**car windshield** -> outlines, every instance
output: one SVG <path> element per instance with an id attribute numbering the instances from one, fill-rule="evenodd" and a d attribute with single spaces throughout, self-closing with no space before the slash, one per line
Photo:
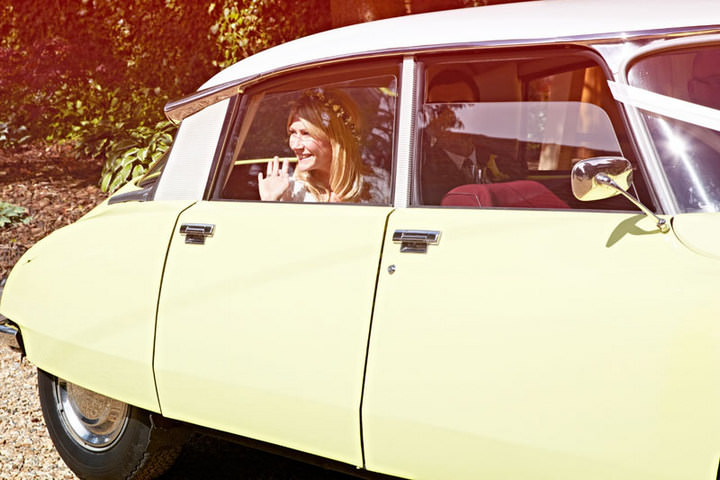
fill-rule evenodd
<path id="1" fill-rule="evenodd" d="M 616 89 L 626 89 L 618 94 L 614 92 L 621 100 L 639 107 L 680 212 L 720 211 L 720 46 L 715 43 L 662 51 L 645 56 L 633 62 L 628 71 L 628 87 L 616 85 Z"/>

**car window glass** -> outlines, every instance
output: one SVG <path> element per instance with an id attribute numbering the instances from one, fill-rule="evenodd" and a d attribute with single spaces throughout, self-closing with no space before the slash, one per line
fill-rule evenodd
<path id="1" fill-rule="evenodd" d="M 345 147 L 339 147 L 329 139 L 332 162 L 339 164 L 337 150 L 345 148 L 347 157 L 358 158 L 356 172 L 344 180 L 346 190 L 351 192 L 340 200 L 350 203 L 377 204 L 389 204 L 391 196 L 391 174 L 397 92 L 397 70 L 395 66 L 387 68 L 371 69 L 334 70 L 328 74 L 298 75 L 249 88 L 243 98 L 240 112 L 233 128 L 223 167 L 214 199 L 259 200 L 258 173 L 267 176 L 268 163 L 277 155 L 280 167 L 286 159 L 289 164 L 290 185 L 278 201 L 317 202 L 329 201 L 321 192 L 311 191 L 310 186 L 298 187 L 310 182 L 302 173 L 312 177 L 315 172 L 308 174 L 298 167 L 298 158 L 302 161 L 316 153 L 313 149 L 300 151 L 291 149 L 293 140 L 298 138 L 298 132 L 294 132 L 290 116 L 301 102 L 314 102 L 322 108 L 318 116 L 321 127 L 330 129 L 328 136 L 336 135 L 333 126 L 345 129 Z M 334 165 L 332 175 L 339 177 L 344 174 Z"/>
<path id="2" fill-rule="evenodd" d="M 583 52 L 548 55 L 533 54 L 504 58 L 446 60 L 436 57 L 425 62 L 423 102 L 418 123 L 420 132 L 418 164 L 420 174 L 416 204 L 431 205 L 479 207 L 633 209 L 622 197 L 589 203 L 577 201 L 571 193 L 569 175 L 572 167 L 578 160 L 600 156 L 625 156 L 632 159 L 620 115 L 608 89 L 605 74 L 593 58 Z M 638 170 L 635 181 L 642 176 Z"/>
<path id="3" fill-rule="evenodd" d="M 720 44 L 706 44 L 697 46 L 666 50 L 644 56 L 634 62 L 628 72 L 628 84 L 671 98 L 657 97 L 657 103 L 665 114 L 654 112 L 647 108 L 640 112 L 646 124 L 662 167 L 680 210 L 684 212 L 720 211 L 720 134 L 717 123 L 711 125 L 704 119 L 717 119 L 720 108 Z M 674 105 L 671 99 L 677 99 L 690 103 Z"/>

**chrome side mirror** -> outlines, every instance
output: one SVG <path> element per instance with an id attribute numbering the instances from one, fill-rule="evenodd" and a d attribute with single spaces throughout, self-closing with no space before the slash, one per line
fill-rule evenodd
<path id="1" fill-rule="evenodd" d="M 634 204 L 647 215 L 655 219 L 658 227 L 662 233 L 666 233 L 670 230 L 666 220 L 659 217 L 652 212 L 628 191 L 632 185 L 632 166 L 628 160 L 622 157 L 595 157 L 579 161 L 574 166 L 571 173 L 571 184 L 573 195 L 580 201 L 591 201 L 609 198 L 620 194 L 624 196 Z"/>
<path id="2" fill-rule="evenodd" d="M 603 175 L 608 177 L 626 192 L 632 184 L 632 166 L 627 159 L 620 157 L 596 157 L 580 161 L 574 165 L 571 175 L 572 192 L 576 198 L 582 201 L 590 201 L 604 199 L 619 195 L 620 191 L 601 181 Z"/>

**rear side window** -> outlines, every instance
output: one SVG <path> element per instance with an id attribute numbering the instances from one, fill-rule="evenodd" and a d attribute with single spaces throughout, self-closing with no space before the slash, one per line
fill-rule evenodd
<path id="1" fill-rule="evenodd" d="M 241 100 L 239 113 L 234 124 L 213 198 L 217 200 L 260 200 L 258 173 L 267 176 L 268 164 L 277 157 L 280 167 L 287 161 L 291 185 L 276 201 L 303 202 L 335 202 L 381 205 L 390 204 L 392 164 L 397 97 L 398 65 L 386 62 L 381 65 L 354 65 L 346 68 L 314 69 L 306 74 L 297 74 L 256 85 L 247 89 Z M 331 138 L 327 141 L 333 164 L 331 192 L 326 192 L 321 184 L 315 189 L 313 183 L 317 170 L 303 171 L 298 162 L 319 162 L 320 150 L 314 149 L 312 133 L 292 122 L 299 105 L 310 106 L 317 110 L 316 122 Z"/>
<path id="2" fill-rule="evenodd" d="M 572 208 L 633 209 L 623 198 L 588 203 L 575 201 L 570 189 L 569 171 L 578 160 L 598 156 L 624 156 L 633 161 L 621 117 L 609 91 L 604 72 L 593 56 L 583 51 L 571 52 L 557 51 L 523 53 L 505 57 L 447 59 L 435 57 L 424 61 L 424 89 L 419 121 L 418 179 L 416 204 L 448 206 L 563 209 Z M 635 181 L 642 184 L 641 172 L 636 170 Z"/>

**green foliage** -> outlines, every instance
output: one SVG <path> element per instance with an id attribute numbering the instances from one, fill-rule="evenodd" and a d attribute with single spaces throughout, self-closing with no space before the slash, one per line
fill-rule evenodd
<path id="1" fill-rule="evenodd" d="M 0 202 L 0 228 L 17 223 L 22 223 L 27 224 L 30 220 L 27 209 L 23 207 L 14 205 L 6 202 Z"/>
<path id="2" fill-rule="evenodd" d="M 95 149 L 103 158 L 112 145 L 108 132 L 123 132 L 154 125 L 163 119 L 162 108 L 168 100 L 188 95 L 218 69 L 212 63 L 217 50 L 210 34 L 215 18 L 210 15 L 207 3 L 166 0 L 134 0 L 130 2 L 117 2 L 113 0 L 65 0 L 61 2 L 0 2 L 0 122 L 6 125 L 5 135 L 0 134 L 0 148 L 14 147 L 19 141 L 70 142 L 78 146 L 78 153 Z M 99 140 L 104 134 L 107 148 L 97 150 Z M 85 139 L 96 142 L 91 145 L 83 145 Z"/>
<path id="3" fill-rule="evenodd" d="M 31 138 L 25 125 L 17 125 L 12 122 L 0 122 L 0 145 L 5 145 L 5 148 L 12 149 L 16 148 L 26 143 L 28 143 Z"/>
<path id="4" fill-rule="evenodd" d="M 121 135 L 105 136 L 98 136 L 95 142 L 88 141 L 85 145 L 94 145 L 96 149 L 103 151 L 107 159 L 101 177 L 100 187 L 103 191 L 111 193 L 115 191 L 130 180 L 144 174 L 153 163 L 160 159 L 163 154 L 168 151 L 172 143 L 175 127 L 172 123 L 166 121 L 157 123 L 153 128 L 141 126 L 125 132 Z"/>
<path id="5" fill-rule="evenodd" d="M 0 2 L 0 148 L 14 148 L 30 141 L 55 143 L 72 142 L 78 157 L 102 158 L 106 162 L 101 181 L 101 187 L 109 192 L 143 170 L 170 145 L 172 129 L 163 123 L 162 108 L 168 101 L 191 93 L 218 69 L 271 46 L 330 27 L 330 0 L 308 0 L 304 2 L 287 2 L 279 0 L 212 0 L 205 2 L 182 2 L 175 0 L 134 0 L 128 3 L 109 0 L 65 0 L 61 2 Z"/>
<path id="6" fill-rule="evenodd" d="M 246 57 L 268 48 L 290 40 L 331 28 L 329 11 L 330 5 L 328 0 L 307 0 L 303 2 L 289 2 L 281 0 L 246 0 L 238 2 L 233 0 L 225 0 L 218 3 L 219 15 L 211 30 L 216 36 L 216 41 L 221 59 L 214 62 L 216 66 L 224 68 Z M 215 6 L 211 6 L 210 11 L 215 10 Z"/>

